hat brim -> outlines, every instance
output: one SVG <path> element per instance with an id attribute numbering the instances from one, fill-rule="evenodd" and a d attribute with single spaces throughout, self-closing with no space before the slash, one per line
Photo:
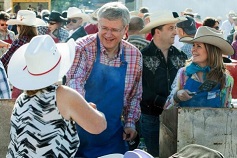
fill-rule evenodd
<path id="1" fill-rule="evenodd" d="M 90 16 L 86 14 L 82 13 L 77 13 L 79 14 L 75 14 L 73 15 L 67 16 L 66 20 L 69 18 L 78 18 L 79 17 L 83 19 L 83 22 L 89 22 L 90 20 Z"/>
<path id="2" fill-rule="evenodd" d="M 197 42 L 210 44 L 215 46 L 221 49 L 222 54 L 227 55 L 232 55 L 234 54 L 234 50 L 233 48 L 227 41 L 220 37 L 209 35 L 203 35 L 205 36 L 200 36 L 196 38 L 188 37 L 184 37 L 179 40 L 180 42 L 191 43 Z"/>
<path id="3" fill-rule="evenodd" d="M 151 30 L 152 29 L 158 26 L 172 23 L 176 23 L 181 22 L 187 20 L 185 17 L 181 17 L 172 19 L 168 18 L 165 18 L 155 21 L 148 23 L 141 31 L 140 29 L 140 33 L 145 34 L 145 33 L 149 33 Z"/>
<path id="4" fill-rule="evenodd" d="M 12 85 L 19 89 L 24 90 L 34 90 L 44 88 L 53 84 L 61 80 L 63 76 L 67 73 L 71 66 L 73 62 L 75 55 L 75 43 L 73 39 L 71 39 L 66 43 L 62 43 L 56 44 L 56 46 L 58 50 L 61 55 L 61 59 L 58 65 L 52 70 L 42 75 L 32 75 L 28 72 L 24 55 L 27 48 L 27 46 L 30 44 L 26 44 L 17 49 L 16 51 L 11 58 L 11 59 L 8 66 L 8 77 Z M 42 61 L 42 64 L 44 64 L 44 61 Z"/>
<path id="5" fill-rule="evenodd" d="M 58 19 L 54 19 L 50 18 L 50 15 L 44 18 L 46 22 L 47 20 L 47 22 L 50 21 L 63 22 L 67 21 L 66 20 L 66 18 L 64 18 L 61 16 L 60 15 Z"/>
<path id="6" fill-rule="evenodd" d="M 23 21 L 22 21 L 15 19 L 9 19 L 7 22 L 8 25 L 22 25 L 35 27 L 40 26 L 47 26 L 47 25 L 42 19 L 36 18 L 36 19 L 35 23 L 30 23 L 32 24 L 26 23 Z"/>
<path id="7" fill-rule="evenodd" d="M 190 15 L 194 16 L 198 14 L 199 13 L 189 12 L 185 12 L 184 10 L 183 14 Z"/>

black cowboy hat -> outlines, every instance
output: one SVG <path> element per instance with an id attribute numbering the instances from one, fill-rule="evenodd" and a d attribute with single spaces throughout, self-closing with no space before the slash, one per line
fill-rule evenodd
<path id="1" fill-rule="evenodd" d="M 61 13 L 60 13 L 56 11 L 52 11 L 47 18 L 46 16 L 45 19 L 46 21 L 50 21 L 63 22 L 66 20 L 66 19 L 62 17 Z"/>

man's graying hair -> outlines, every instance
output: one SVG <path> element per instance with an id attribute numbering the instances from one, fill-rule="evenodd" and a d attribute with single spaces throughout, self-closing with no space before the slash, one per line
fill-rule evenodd
<path id="1" fill-rule="evenodd" d="M 125 26 L 129 24 L 130 20 L 130 16 L 128 8 L 125 6 L 120 2 L 109 2 L 111 3 L 107 3 L 100 8 L 98 12 L 98 20 L 101 20 L 99 19 L 104 18 L 110 20 L 115 20 L 122 19 L 122 21 L 124 25 Z"/>

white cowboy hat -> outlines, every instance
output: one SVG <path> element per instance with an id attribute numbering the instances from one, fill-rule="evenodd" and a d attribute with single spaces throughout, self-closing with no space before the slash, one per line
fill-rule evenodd
<path id="1" fill-rule="evenodd" d="M 226 16 L 227 18 L 231 17 L 235 17 L 236 15 L 236 13 L 232 10 L 230 10 L 228 14 Z"/>
<path id="2" fill-rule="evenodd" d="M 179 41 L 187 43 L 191 43 L 198 42 L 210 44 L 215 46 L 221 49 L 222 53 L 222 54 L 226 55 L 230 55 L 234 54 L 234 50 L 232 46 L 223 38 L 223 33 L 222 33 L 217 30 L 216 29 L 205 26 L 200 26 L 202 27 L 199 27 L 194 37 L 184 37 L 179 40 Z"/>
<path id="3" fill-rule="evenodd" d="M 34 90 L 44 88 L 53 84 L 57 82 L 62 79 L 62 78 L 67 72 L 70 68 L 73 62 L 75 55 L 75 43 L 73 39 L 71 39 L 66 43 L 61 43 L 55 44 L 54 40 L 48 35 L 39 35 L 32 38 L 30 42 L 18 48 L 11 58 L 8 67 L 8 77 L 13 86 L 17 87 L 18 89 L 25 90 Z"/>
<path id="4" fill-rule="evenodd" d="M 150 22 L 140 31 L 142 34 L 147 33 L 152 29 L 158 26 L 172 23 L 175 23 L 187 20 L 185 17 L 179 17 L 179 16 L 177 12 L 165 11 L 158 11 L 160 12 L 152 13 L 150 15 Z"/>
<path id="5" fill-rule="evenodd" d="M 155 158 L 153 156 L 146 152 L 140 149 L 136 149 L 132 151 L 128 151 L 125 153 L 123 158 Z"/>
<path id="6" fill-rule="evenodd" d="M 17 15 L 16 19 L 9 19 L 7 22 L 8 25 L 23 25 L 36 27 L 39 26 L 45 26 L 47 25 L 42 19 L 36 18 L 36 15 L 34 11 L 26 10 L 19 10 L 17 14 Z"/>
<path id="7" fill-rule="evenodd" d="M 89 15 L 85 13 L 80 9 L 76 7 L 69 7 L 67 13 L 67 18 L 74 18 L 79 17 L 83 19 L 83 22 L 88 22 L 90 19 Z"/>

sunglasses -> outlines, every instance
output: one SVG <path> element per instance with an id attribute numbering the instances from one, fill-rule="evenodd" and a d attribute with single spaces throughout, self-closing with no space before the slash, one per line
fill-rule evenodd
<path id="1" fill-rule="evenodd" d="M 51 25 L 55 25 L 57 23 L 53 22 L 50 22 L 47 24 Z"/>
<path id="2" fill-rule="evenodd" d="M 73 23 L 77 23 L 78 20 L 72 19 L 68 19 L 66 22 L 68 25 L 71 21 Z"/>
<path id="3" fill-rule="evenodd" d="M 0 24 L 2 26 L 8 26 L 8 24 Z"/>

